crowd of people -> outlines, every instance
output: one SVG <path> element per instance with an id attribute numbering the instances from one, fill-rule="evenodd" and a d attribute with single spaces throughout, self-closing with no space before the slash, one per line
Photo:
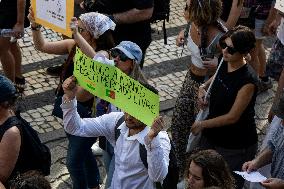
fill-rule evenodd
<path id="1" fill-rule="evenodd" d="M 63 125 L 69 142 L 66 161 L 74 189 L 100 189 L 100 174 L 95 157 L 92 152 L 91 146 L 99 140 L 100 146 L 104 151 L 103 158 L 107 174 L 105 188 L 116 189 L 143 189 L 166 188 L 200 189 L 204 188 L 243 189 L 245 180 L 232 171 L 245 171 L 249 173 L 270 164 L 269 178 L 250 188 L 284 189 L 284 183 L 284 61 L 284 13 L 274 8 L 275 0 L 189 0 L 185 1 L 184 18 L 188 24 L 180 32 L 176 38 L 176 45 L 188 49 L 191 54 L 187 73 L 175 105 L 171 125 L 171 134 L 164 130 L 165 125 L 162 117 L 158 116 L 151 125 L 147 125 L 114 105 L 93 95 L 77 84 L 76 79 L 73 75 L 75 54 L 77 46 L 89 58 L 117 68 L 152 92 L 158 94 L 157 90 L 149 84 L 143 73 L 143 65 L 146 51 L 151 42 L 151 34 L 150 19 L 152 15 L 154 0 L 132 0 L 126 4 L 116 0 L 75 0 L 76 5 L 75 16 L 71 21 L 72 39 L 67 38 L 51 43 L 42 36 L 40 23 L 36 23 L 34 11 L 27 0 L 1 0 L 0 5 L 0 29 L 11 29 L 15 32 L 10 36 L 0 36 L 0 59 L 5 75 L 0 75 L 0 188 L 25 189 L 47 189 L 52 188 L 42 172 L 24 167 L 23 159 L 27 159 L 24 146 L 23 129 L 17 124 L 7 127 L 10 120 L 16 116 L 17 97 L 24 91 L 26 83 L 21 70 L 21 52 L 16 40 L 23 36 L 24 27 L 30 26 L 34 45 L 37 50 L 48 54 L 67 55 L 66 61 L 60 66 L 47 68 L 47 73 L 60 76 L 54 102 L 53 116 L 63 119 Z M 271 79 L 276 80 L 278 85 L 275 97 L 268 118 L 270 124 L 262 148 L 258 151 L 258 138 L 255 119 L 255 107 L 257 95 L 272 87 Z M 262 41 L 266 36 L 275 34 L 276 38 L 267 60 Z M 186 152 L 189 134 L 201 136 L 194 150 Z M 197 113 L 209 110 L 204 119 L 196 119 Z M 177 173 L 178 181 L 169 176 L 174 169 Z"/>

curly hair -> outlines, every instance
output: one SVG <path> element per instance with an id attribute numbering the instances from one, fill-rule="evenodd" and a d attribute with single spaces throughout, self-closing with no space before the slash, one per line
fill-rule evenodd
<path id="1" fill-rule="evenodd" d="M 32 170 L 33 171 L 28 171 L 22 174 L 19 174 L 8 183 L 11 189 L 51 189 L 50 183 L 46 180 L 44 176 L 40 174 L 40 172 Z"/>
<path id="2" fill-rule="evenodd" d="M 223 189 L 233 189 L 235 185 L 234 184 L 234 180 L 227 164 L 222 156 L 214 150 L 202 150 L 194 153 L 188 158 L 187 165 L 187 169 L 185 173 L 185 177 L 187 178 L 189 174 L 189 170 L 190 164 L 192 161 L 197 165 L 202 168 L 202 174 L 204 182 L 204 187 L 213 187 L 211 186 L 219 187 Z"/>
<path id="3" fill-rule="evenodd" d="M 256 41 L 254 33 L 247 27 L 246 26 L 238 25 L 227 32 L 221 37 L 219 41 L 223 41 L 227 38 L 231 38 L 234 47 L 239 53 L 243 54 L 246 54 L 250 52 L 255 46 Z"/>
<path id="4" fill-rule="evenodd" d="M 221 0 L 191 0 L 189 6 L 187 10 L 188 10 L 189 14 L 189 18 L 190 22 L 194 22 L 197 26 L 201 26 L 215 24 L 217 20 L 218 20 L 222 13 L 222 4 Z"/>

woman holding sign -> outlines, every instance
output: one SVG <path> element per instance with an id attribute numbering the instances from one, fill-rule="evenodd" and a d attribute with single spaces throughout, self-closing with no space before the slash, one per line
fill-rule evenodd
<path id="1" fill-rule="evenodd" d="M 91 146 L 95 143 L 96 139 L 95 137 L 81 137 L 70 135 L 68 135 L 69 143 L 67 157 L 67 165 L 73 184 L 73 188 L 76 189 L 99 188 L 99 172 L 97 166 L 96 160 L 92 153 Z M 73 74 L 74 65 L 73 60 L 76 48 L 76 42 L 72 39 L 67 39 L 55 42 L 49 42 L 44 39 L 40 31 L 41 26 L 35 23 L 34 14 L 32 9 L 30 9 L 29 20 L 30 18 L 33 39 L 36 49 L 49 54 L 69 54 L 69 55 L 66 61 L 63 65 L 63 69 L 60 80 L 60 83 L 57 90 L 57 97 L 55 103 L 55 107 L 52 114 L 58 117 L 63 117 L 60 106 L 64 92 L 61 86 L 62 82 Z M 78 30 L 91 47 L 97 51 L 111 49 L 114 45 L 112 34 L 116 24 L 107 17 L 98 13 L 87 13 L 81 15 L 78 24 Z M 76 97 L 78 101 L 78 111 L 82 117 L 91 117 L 92 115 L 93 95 L 89 93 L 80 87 L 76 93 Z"/>

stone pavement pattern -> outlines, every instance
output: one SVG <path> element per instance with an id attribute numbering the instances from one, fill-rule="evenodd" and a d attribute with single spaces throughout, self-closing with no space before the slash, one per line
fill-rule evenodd
<path id="1" fill-rule="evenodd" d="M 58 82 L 58 78 L 50 76 L 45 73 L 45 69 L 50 66 L 62 64 L 66 56 L 51 55 L 39 52 L 34 49 L 30 30 L 28 28 L 24 38 L 19 41 L 23 54 L 23 65 L 24 75 L 26 78 L 28 86 L 21 100 L 20 105 L 22 111 L 22 115 L 41 135 L 42 140 L 45 141 L 50 148 L 52 153 L 52 161 L 51 174 L 48 178 L 51 183 L 53 188 L 71 188 L 71 181 L 66 166 L 66 155 L 68 143 L 62 128 L 62 120 L 54 117 L 50 114 L 53 108 L 54 92 L 57 87 Z M 180 29 L 184 27 L 186 23 L 183 18 L 184 0 L 171 0 L 171 14 L 169 23 L 166 24 L 168 37 L 167 46 L 164 43 L 161 23 L 151 25 L 156 31 L 153 35 L 153 40 L 146 54 L 144 71 L 150 84 L 154 85 L 159 91 L 161 106 L 161 113 L 164 117 L 169 128 L 174 104 L 177 97 L 186 73 L 188 64 L 190 63 L 189 53 L 185 48 L 182 54 L 182 48 L 175 46 L 175 36 L 179 33 Z M 256 118 L 260 142 L 263 137 L 267 126 L 267 116 L 276 88 L 275 82 L 274 87 L 266 92 L 258 95 L 256 109 Z M 46 39 L 52 41 L 56 41 L 61 39 L 61 35 L 54 32 L 48 29 L 44 29 L 43 33 Z M 103 179 L 105 174 L 101 156 L 97 156 L 99 168 Z M 266 54 L 270 51 L 272 40 L 266 40 Z M 2 68 L 0 68 L 0 73 L 2 72 Z"/>

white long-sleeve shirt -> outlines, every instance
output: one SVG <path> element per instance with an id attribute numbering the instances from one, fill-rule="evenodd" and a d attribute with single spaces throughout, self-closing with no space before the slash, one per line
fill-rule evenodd
<path id="1" fill-rule="evenodd" d="M 166 176 L 168 172 L 169 158 L 170 148 L 171 150 L 169 137 L 165 131 L 161 131 L 152 141 L 149 141 L 147 135 L 149 131 L 149 127 L 145 127 L 145 129 L 138 133 L 132 136 L 129 136 L 129 130 L 124 121 L 119 127 L 121 133 L 116 142 L 115 139 L 115 127 L 118 120 L 123 116 L 123 112 L 114 112 L 95 118 L 87 118 L 81 119 L 77 111 L 77 102 L 75 98 L 71 102 L 60 105 L 63 111 L 63 120 L 64 128 L 69 134 L 86 137 L 92 137 L 105 136 L 110 143 L 114 146 L 115 160 L 115 169 L 110 189 L 155 189 L 155 182 L 161 182 Z M 140 157 L 139 148 L 140 143 L 141 144 L 145 145 L 147 152 L 148 169 L 146 169 Z"/>

